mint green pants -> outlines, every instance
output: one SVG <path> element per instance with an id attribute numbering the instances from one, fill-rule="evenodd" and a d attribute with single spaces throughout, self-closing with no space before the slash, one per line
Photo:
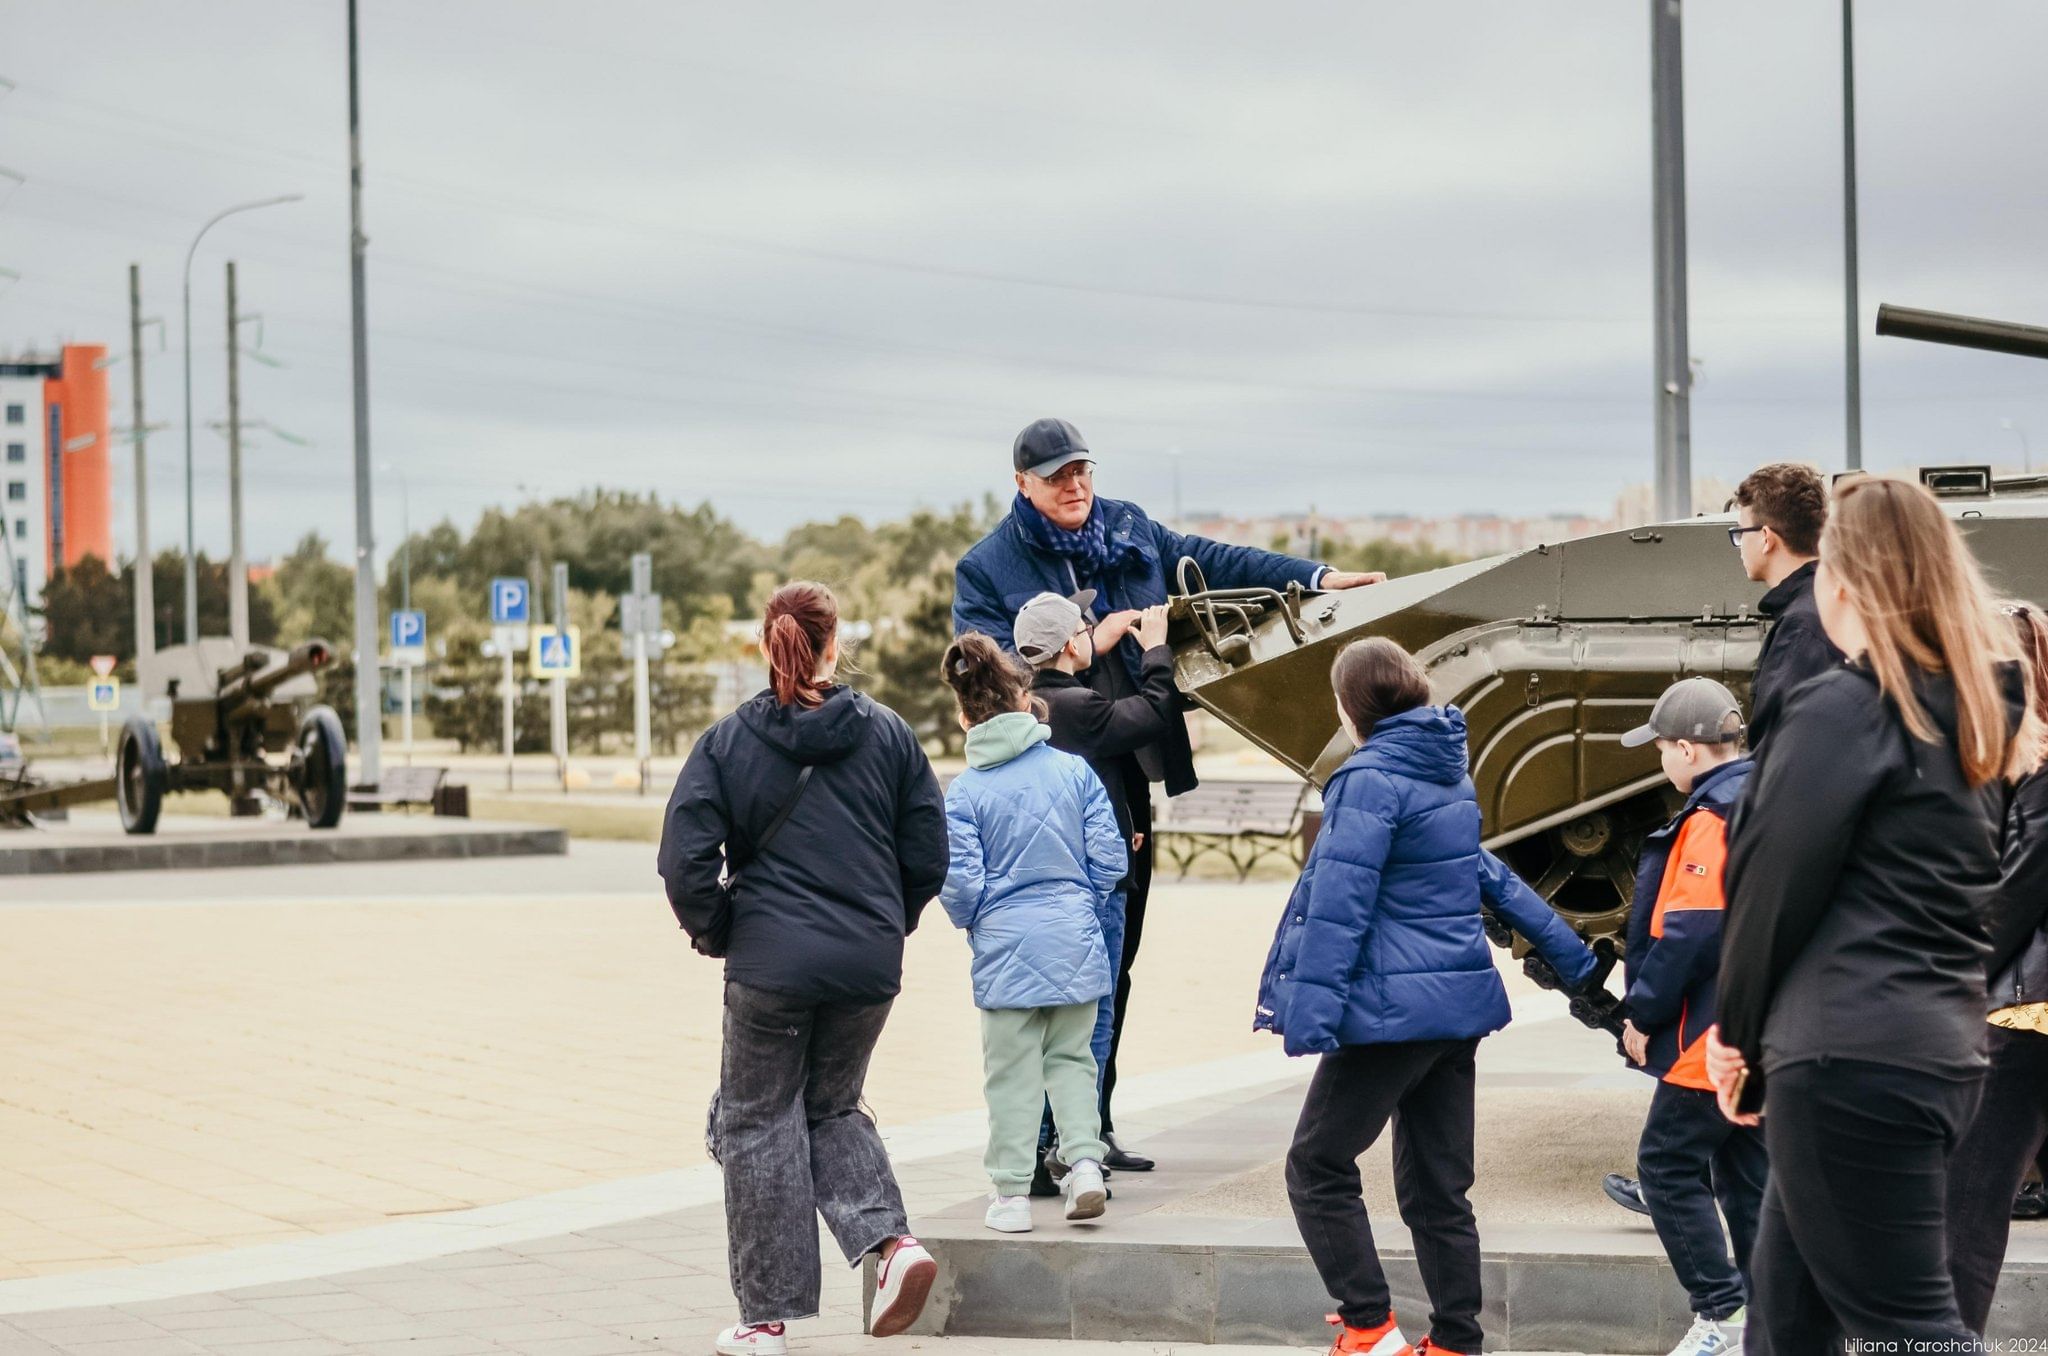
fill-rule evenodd
<path id="1" fill-rule="evenodd" d="M 1060 1138 L 1060 1157 L 1063 1162 L 1100 1161 L 1107 1150 L 1101 1141 L 1096 1062 L 1090 1046 L 1099 1004 L 1094 1001 L 1060 1007 L 982 1010 L 985 1086 L 991 1131 L 984 1163 L 997 1193 L 1007 1196 L 1025 1195 L 1033 1176 L 1044 1104 L 1049 1099 Z"/>

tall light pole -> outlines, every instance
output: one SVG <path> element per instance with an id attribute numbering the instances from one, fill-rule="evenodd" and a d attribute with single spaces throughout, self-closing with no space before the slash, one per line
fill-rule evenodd
<path id="1" fill-rule="evenodd" d="M 1685 193 L 1682 80 L 1681 0 L 1650 0 L 1652 51 L 1653 150 L 1653 221 L 1655 296 L 1656 415 L 1654 481 L 1657 515 L 1666 521 L 1691 515 L 1689 396 L 1691 377 L 1688 348 Z"/>
<path id="2" fill-rule="evenodd" d="M 1862 469 L 1861 429 L 1858 236 L 1852 0 L 1842 0 L 1841 13 L 1842 60 L 1846 348 L 1846 469 L 1854 471 Z"/>
<path id="3" fill-rule="evenodd" d="M 354 591 L 358 760 L 360 784 L 374 786 L 381 781 L 381 684 L 378 671 L 379 613 L 374 567 L 374 531 L 371 482 L 365 280 L 365 245 L 361 202 L 362 177 L 356 0 L 347 0 L 348 107 L 350 178 L 350 232 L 355 513 L 356 519 L 355 587 Z"/>
<path id="4" fill-rule="evenodd" d="M 193 467 L 191 298 L 191 265 L 201 240 L 214 225 L 231 215 L 302 200 L 302 194 L 288 194 L 236 205 L 219 212 L 201 227 L 188 250 L 183 273 L 183 339 L 185 534 L 184 588 L 185 596 L 185 642 L 194 644 L 198 638 L 198 608 Z"/>
<path id="5" fill-rule="evenodd" d="M 134 446 L 134 488 L 136 519 L 134 586 L 135 639 L 138 691 L 147 699 L 143 674 L 155 654 L 153 579 L 153 563 L 148 526 L 148 472 L 146 448 L 147 426 L 145 421 L 143 363 L 141 338 L 144 322 L 141 312 L 139 266 L 133 263 L 129 268 L 132 414 Z"/>
<path id="6" fill-rule="evenodd" d="M 2023 472 L 2031 477 L 2031 454 L 2029 441 L 2024 428 L 2008 417 L 2000 420 L 2000 428 L 2013 433 L 2018 437 L 2023 452 Z"/>

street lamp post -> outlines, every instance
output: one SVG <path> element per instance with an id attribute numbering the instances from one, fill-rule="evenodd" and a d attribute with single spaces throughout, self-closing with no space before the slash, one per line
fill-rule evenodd
<path id="1" fill-rule="evenodd" d="M 409 484 L 402 470 L 395 462 L 385 461 L 378 464 L 378 469 L 398 477 L 401 493 L 401 610 L 410 610 L 410 561 Z M 410 766 L 413 747 L 413 685 L 412 666 L 408 664 L 400 666 L 402 712 L 401 735 L 406 764 Z"/>
<path id="2" fill-rule="evenodd" d="M 236 205 L 217 213 L 200 228 L 188 250 L 183 273 L 183 341 L 185 528 L 185 641 L 196 644 L 198 637 L 198 608 L 193 466 L 191 299 L 191 265 L 201 240 L 213 226 L 230 215 L 302 200 L 302 194 L 288 194 Z"/>
<path id="3" fill-rule="evenodd" d="M 2018 438 L 2023 452 L 2023 472 L 2028 475 L 2032 475 L 2030 445 L 2024 428 L 2019 425 L 2011 418 L 2002 418 L 2000 422 L 2001 429 L 2014 433 Z"/>

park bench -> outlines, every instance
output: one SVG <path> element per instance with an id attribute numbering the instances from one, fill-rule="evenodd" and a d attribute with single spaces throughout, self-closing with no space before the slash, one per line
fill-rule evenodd
<path id="1" fill-rule="evenodd" d="M 414 806 L 427 806 L 436 814 L 466 817 L 468 813 L 467 787 L 447 784 L 448 769 L 443 767 L 401 766 L 384 770 L 378 786 L 371 788 L 351 788 L 348 798 L 349 810 L 361 812 L 377 812 L 389 807 L 409 810 Z"/>
<path id="2" fill-rule="evenodd" d="M 1184 878 L 1191 864 L 1207 853 L 1220 853 L 1231 863 L 1241 883 L 1258 862 L 1269 855 L 1284 854 L 1298 866 L 1304 853 L 1301 832 L 1309 785 L 1293 780 L 1206 781 L 1186 794 L 1169 799 L 1156 826 L 1160 848 Z"/>

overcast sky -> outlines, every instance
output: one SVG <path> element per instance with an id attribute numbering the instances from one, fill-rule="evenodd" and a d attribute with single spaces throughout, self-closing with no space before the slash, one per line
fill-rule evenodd
<path id="1" fill-rule="evenodd" d="M 413 522 L 603 483 L 712 503 L 757 533 L 851 510 L 874 519 L 1007 488 L 1007 449 L 1017 427 L 1048 413 L 1076 421 L 1100 457 L 1099 488 L 1170 513 L 1175 465 L 1187 511 L 1602 511 L 1651 465 L 1652 400 L 1648 24 L 1639 0 L 1028 5 L 364 0 L 361 13 L 373 455 L 406 468 Z M 27 176 L 0 204 L 0 350 L 91 340 L 126 349 L 126 265 L 141 263 L 146 312 L 169 321 L 170 348 L 147 355 L 154 532 L 167 545 L 182 514 L 178 273 L 193 231 L 224 205 L 294 191 L 306 201 L 228 220 L 206 238 L 192 272 L 200 544 L 226 554 L 224 411 L 222 262 L 238 260 L 242 300 L 283 369 L 244 365 L 244 413 L 313 440 L 310 451 L 252 434 L 247 457 L 252 555 L 280 552 L 307 529 L 352 538 L 345 50 L 342 0 L 0 0 L 0 165 Z M 1717 0 L 1686 11 L 1695 470 L 1732 479 L 1757 461 L 1789 456 L 1840 465 L 1843 415 L 1838 7 L 1833 3 Z M 2048 323 L 2047 4 L 1870 2 L 1858 10 L 1864 329 L 1879 300 Z M 1865 338 L 1866 454 L 1871 464 L 2017 457 L 2024 433 L 2048 461 L 2048 363 Z M 399 486 L 377 484 L 380 541 L 397 541 Z M 119 458 L 117 533 L 132 541 L 127 452 Z"/>

